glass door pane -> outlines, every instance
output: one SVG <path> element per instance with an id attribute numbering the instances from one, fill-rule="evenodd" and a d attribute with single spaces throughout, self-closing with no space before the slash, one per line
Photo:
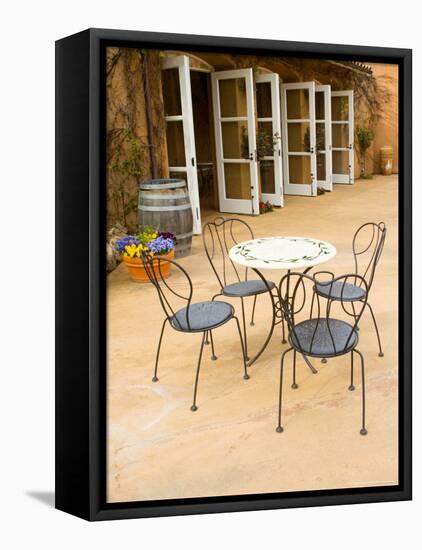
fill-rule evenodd
<path id="1" fill-rule="evenodd" d="M 353 184 L 354 180 L 354 117 L 353 90 L 331 92 L 332 155 L 333 183 Z"/>
<path id="2" fill-rule="evenodd" d="M 247 107 L 246 86 L 244 78 L 232 78 L 234 79 L 220 80 L 219 85 L 220 112 L 222 117 L 247 117 Z"/>
<path id="3" fill-rule="evenodd" d="M 165 114 L 167 147 L 170 177 L 175 177 L 183 179 L 187 182 L 192 208 L 193 218 L 193 233 L 200 234 L 202 230 L 199 202 L 198 180 L 196 166 L 196 156 L 194 135 L 192 101 L 190 77 L 189 57 L 182 55 L 176 55 L 164 59 L 161 68 L 163 98 Z"/>
<path id="4" fill-rule="evenodd" d="M 259 165 L 259 175 L 261 198 L 263 202 L 268 202 L 275 206 L 283 206 L 284 202 L 283 197 L 283 180 L 281 150 L 281 126 L 279 77 L 277 74 L 265 73 L 262 74 L 258 73 L 256 77 L 256 96 L 257 118 L 258 123 L 257 146 Z"/>
<path id="5" fill-rule="evenodd" d="M 282 84 L 282 108 L 283 134 L 284 190 L 286 194 L 305 195 L 314 196 L 317 192 L 316 129 L 315 114 L 315 86 L 314 82 Z"/>
<path id="6" fill-rule="evenodd" d="M 241 69 L 239 70 L 215 72 L 211 74 L 216 146 L 216 155 L 220 211 L 225 212 L 252 214 L 259 214 L 258 177 L 256 149 L 256 141 L 252 69 Z"/>
<path id="7" fill-rule="evenodd" d="M 182 120 L 178 121 L 166 121 L 166 135 L 167 141 L 168 159 L 170 170 L 174 170 L 175 167 L 181 167 L 186 168 L 186 159 L 184 141 L 183 124 Z"/>
<path id="8" fill-rule="evenodd" d="M 317 185 L 327 191 L 332 191 L 332 157 L 331 110 L 331 87 L 328 85 L 316 85 L 315 90 L 316 136 L 317 170 Z"/>

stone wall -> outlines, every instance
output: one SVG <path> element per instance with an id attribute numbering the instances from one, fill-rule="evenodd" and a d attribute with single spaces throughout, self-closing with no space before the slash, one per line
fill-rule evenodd
<path id="1" fill-rule="evenodd" d="M 107 49 L 107 224 L 109 228 L 119 223 L 127 227 L 131 231 L 135 230 L 137 225 L 138 180 L 168 176 L 167 150 L 165 136 L 165 123 L 162 97 L 159 52 L 151 50 L 147 52 L 133 48 L 118 48 L 112 47 Z M 150 109 L 147 108 L 145 80 L 148 79 L 150 95 Z M 129 173 L 122 174 L 122 170 L 115 170 L 117 164 Z M 135 166 L 124 166 L 125 161 Z"/>

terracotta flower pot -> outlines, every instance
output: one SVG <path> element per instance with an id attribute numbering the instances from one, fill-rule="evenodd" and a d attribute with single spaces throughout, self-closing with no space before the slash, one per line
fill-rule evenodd
<path id="1" fill-rule="evenodd" d="M 150 281 L 142 262 L 141 258 L 131 258 L 127 256 L 123 256 L 122 258 L 128 269 L 130 275 L 133 281 L 139 283 L 145 283 Z M 161 273 L 164 279 L 170 275 L 171 263 L 167 262 L 161 262 Z M 162 259 L 174 260 L 174 249 L 166 255 L 157 256 L 157 258 Z M 156 264 L 158 263 L 154 257 L 153 263 Z"/>

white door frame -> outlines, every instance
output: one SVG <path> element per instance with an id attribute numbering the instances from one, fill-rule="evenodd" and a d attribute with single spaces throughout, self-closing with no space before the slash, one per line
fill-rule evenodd
<path id="1" fill-rule="evenodd" d="M 272 137 L 279 136 L 279 138 L 274 146 L 274 151 L 272 156 L 265 156 L 262 160 L 272 160 L 274 163 L 274 179 L 275 193 L 261 193 L 261 198 L 264 202 L 268 201 L 272 204 L 280 207 L 284 205 L 283 184 L 282 154 L 281 151 L 281 124 L 279 75 L 275 73 L 263 73 L 256 76 L 256 83 L 262 83 L 269 82 L 271 86 L 271 117 L 267 118 L 257 117 L 258 122 L 272 122 Z"/>
<path id="2" fill-rule="evenodd" d="M 321 152 L 325 153 L 325 180 L 317 180 L 317 184 L 325 190 L 329 191 L 333 191 L 332 162 L 332 142 L 331 109 L 331 85 L 315 85 L 315 92 L 323 92 L 324 96 L 324 119 L 320 120 L 316 119 L 316 123 L 324 123 L 324 132 L 325 150 Z"/>
<path id="3" fill-rule="evenodd" d="M 198 182 L 196 154 L 194 131 L 190 71 L 189 57 L 185 55 L 176 55 L 163 58 L 161 66 L 162 70 L 178 68 L 182 115 L 168 116 L 165 117 L 166 122 L 177 121 L 182 121 L 183 129 L 186 166 L 169 166 L 169 171 L 174 172 L 182 172 L 186 173 L 187 185 L 192 208 L 193 220 L 193 234 L 201 234 L 202 230 Z"/>
<path id="4" fill-rule="evenodd" d="M 311 82 L 300 82 L 296 83 L 282 84 L 281 88 L 282 92 L 282 125 L 283 135 L 282 139 L 283 151 L 284 194 L 311 196 L 317 196 L 316 155 L 316 148 L 315 144 L 316 140 L 315 117 L 315 84 L 312 80 Z M 305 119 L 287 119 L 287 90 L 307 89 L 309 100 L 309 118 Z M 289 152 L 288 139 L 288 123 L 309 123 L 310 135 L 310 152 Z M 289 156 L 310 156 L 311 183 L 307 184 L 302 184 L 290 183 L 289 166 Z"/>
<path id="5" fill-rule="evenodd" d="M 353 90 L 346 90 L 344 91 L 335 91 L 331 92 L 331 97 L 348 97 L 348 112 L 349 116 L 347 121 L 338 121 L 332 120 L 332 125 L 339 124 L 348 124 L 348 132 L 349 142 L 348 147 L 332 147 L 332 152 L 339 151 L 348 151 L 348 174 L 337 174 L 333 173 L 333 183 L 354 184 L 354 109 Z"/>
<path id="6" fill-rule="evenodd" d="M 219 204 L 219 208 L 221 212 L 226 212 L 259 215 L 259 203 L 258 180 L 256 145 L 255 111 L 253 77 L 253 73 L 251 68 L 244 69 L 221 71 L 211 73 L 212 92 L 216 149 L 216 160 L 218 180 Z M 219 86 L 220 80 L 234 79 L 238 79 L 242 77 L 245 81 L 246 91 L 247 115 L 240 117 L 221 117 Z M 249 159 L 224 159 L 223 154 L 222 129 L 222 122 L 245 122 L 248 130 Z M 228 163 L 249 164 L 250 170 L 250 177 L 251 199 L 239 199 L 227 198 L 226 193 L 224 170 L 224 164 Z"/>

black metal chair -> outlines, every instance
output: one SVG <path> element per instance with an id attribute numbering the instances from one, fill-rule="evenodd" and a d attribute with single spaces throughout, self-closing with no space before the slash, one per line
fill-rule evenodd
<path id="1" fill-rule="evenodd" d="M 366 283 L 367 293 L 371 289 L 376 269 L 384 246 L 386 235 L 386 225 L 382 222 L 378 223 L 368 222 L 359 227 L 354 236 L 352 245 L 355 267 L 355 273 L 360 274 L 365 279 Z M 343 296 L 342 300 L 352 303 L 352 316 L 355 303 L 364 300 L 367 296 L 361 285 L 349 284 L 343 290 L 338 284 L 328 285 L 323 282 L 316 285 L 316 292 L 321 296 L 331 301 L 337 301 L 341 300 L 341 295 Z M 379 331 L 373 309 L 369 302 L 367 304 L 372 317 L 376 332 L 379 349 L 379 357 L 385 356 L 382 349 Z M 335 276 L 329 272 L 325 272 L 329 274 L 333 280 Z"/>
<path id="2" fill-rule="evenodd" d="M 240 339 L 243 359 L 244 379 L 249 379 L 246 363 L 246 358 L 240 325 L 232 305 L 221 301 L 208 301 L 192 303 L 193 289 L 192 281 L 185 269 L 179 264 L 172 260 L 153 258 L 144 254 L 142 258 L 147 275 L 157 291 L 160 303 L 165 313 L 165 318 L 162 325 L 157 349 L 154 373 L 152 381 L 157 382 L 159 355 L 165 327 L 168 322 L 174 330 L 185 333 L 203 333 L 195 378 L 192 411 L 196 411 L 198 407 L 196 403 L 200 368 L 206 335 L 210 334 L 212 349 L 212 359 L 216 360 L 212 331 L 234 319 L 236 323 Z M 174 281 L 173 288 L 163 276 L 161 267 L 164 262 L 171 262 L 173 271 L 171 277 Z"/>
<path id="3" fill-rule="evenodd" d="M 365 388 L 364 357 L 357 347 L 359 339 L 358 334 L 358 324 L 367 303 L 368 288 L 365 279 L 359 275 L 355 274 L 342 275 L 325 284 L 329 285 L 330 291 L 334 288 L 339 289 L 339 300 L 344 311 L 353 316 L 353 324 L 332 316 L 333 302 L 324 299 L 325 309 L 321 309 L 321 296 L 316 290 L 320 275 L 327 272 L 315 273 L 312 277 L 303 273 L 291 273 L 283 276 L 279 287 L 283 311 L 288 327 L 288 340 L 290 347 L 281 355 L 279 397 L 278 423 L 276 431 L 280 433 L 284 431 L 281 422 L 284 359 L 287 353 L 293 351 L 293 379 L 292 388 L 297 390 L 298 386 L 296 379 L 296 354 L 300 353 L 313 373 L 317 372 L 309 362 L 308 358 L 334 358 L 350 353 L 351 357 L 351 380 L 348 390 L 355 391 L 354 378 L 354 354 L 359 354 L 361 361 L 362 407 L 362 425 L 360 435 L 367 435 L 367 430 L 365 424 Z M 348 310 L 352 303 L 349 297 L 349 285 L 360 286 L 365 292 L 364 298 L 354 305 L 353 312 Z M 293 292 L 288 290 L 289 285 Z"/>
<path id="4" fill-rule="evenodd" d="M 205 251 L 210 264 L 220 286 L 220 292 L 213 296 L 213 301 L 219 296 L 223 296 L 235 298 L 240 298 L 241 302 L 243 331 L 243 337 L 246 359 L 249 360 L 247 338 L 244 298 L 254 297 L 250 325 L 254 325 L 254 319 L 257 296 L 268 292 L 277 286 L 271 281 L 264 282 L 260 279 L 248 279 L 248 268 L 243 268 L 230 260 L 229 253 L 230 248 L 243 241 L 254 239 L 254 234 L 250 226 L 244 221 L 238 218 L 230 218 L 216 217 L 213 222 L 204 223 L 202 236 Z"/>

